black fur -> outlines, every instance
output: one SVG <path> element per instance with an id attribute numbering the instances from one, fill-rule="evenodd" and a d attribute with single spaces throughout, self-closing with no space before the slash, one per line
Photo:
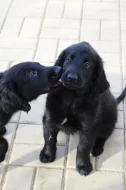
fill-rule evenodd
<path id="1" fill-rule="evenodd" d="M 126 93 L 126 86 L 125 88 L 119 97 L 116 99 L 118 105 L 121 101 L 123 101 L 124 97 L 125 99 Z"/>
<path id="2" fill-rule="evenodd" d="M 43 149 L 40 154 L 40 158 L 41 162 L 51 162 L 55 159 L 56 151 L 57 133 L 61 130 L 68 134 L 79 133 L 79 143 L 77 148 L 76 165 L 78 172 L 82 175 L 88 175 L 92 170 L 92 165 L 90 161 L 90 152 L 92 152 L 92 155 L 96 157 L 103 152 L 104 144 L 107 139 L 111 134 L 115 126 L 117 119 L 117 105 L 116 101 L 111 93 L 109 89 L 109 84 L 106 78 L 103 66 L 103 62 L 101 58 L 96 51 L 92 48 L 90 44 L 85 42 L 75 44 L 69 47 L 62 52 L 56 62 L 56 66 L 61 66 L 63 69 L 63 73 L 61 77 L 61 81 L 63 85 L 58 89 L 49 93 L 46 104 L 46 110 L 43 118 L 44 128 L 44 134 L 45 144 Z M 68 120 L 64 121 L 65 117 Z"/>
<path id="3" fill-rule="evenodd" d="M 8 144 L 6 140 L 2 137 L 6 132 L 6 130 L 5 126 L 13 114 L 17 111 L 21 110 L 27 112 L 31 109 L 29 102 L 35 99 L 40 95 L 48 92 L 50 88 L 51 88 L 55 85 L 56 85 L 61 75 L 61 67 L 54 66 L 52 67 L 47 67 L 43 66 L 38 63 L 34 62 L 26 62 L 15 65 L 8 70 L 2 73 L 0 73 L 0 161 L 3 161 L 5 157 L 8 148 Z"/>

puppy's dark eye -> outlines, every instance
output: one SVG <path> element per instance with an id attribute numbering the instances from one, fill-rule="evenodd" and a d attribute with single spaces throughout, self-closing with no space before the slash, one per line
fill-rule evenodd
<path id="1" fill-rule="evenodd" d="M 85 62 L 84 65 L 84 66 L 87 70 L 90 66 L 90 63 L 89 62 Z"/>
<path id="2" fill-rule="evenodd" d="M 69 57 L 67 60 L 69 63 L 73 60 Z"/>
<path id="3" fill-rule="evenodd" d="M 26 76 L 29 78 L 36 77 L 37 75 L 37 71 L 36 70 L 33 70 L 26 72 Z"/>

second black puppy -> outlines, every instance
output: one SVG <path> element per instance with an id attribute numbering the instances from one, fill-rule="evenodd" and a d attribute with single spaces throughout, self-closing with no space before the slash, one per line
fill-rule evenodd
<path id="1" fill-rule="evenodd" d="M 57 89 L 49 93 L 46 104 L 46 111 L 43 119 L 44 125 L 44 134 L 45 144 L 43 149 L 40 154 L 40 158 L 41 162 L 51 162 L 55 159 L 56 151 L 57 135 L 60 129 L 68 134 L 79 133 L 79 143 L 77 148 L 76 165 L 78 172 L 82 175 L 88 175 L 92 170 L 92 165 L 90 161 L 90 153 L 91 151 L 93 156 L 98 156 L 103 152 L 104 144 L 105 142 L 111 134 L 115 126 L 117 119 L 117 104 L 125 97 L 126 93 L 126 88 L 120 97 L 116 101 L 109 89 L 109 84 L 106 77 L 103 67 L 103 62 L 101 58 L 95 50 L 91 46 L 91 45 L 85 42 L 83 42 L 71 46 L 64 50 L 60 55 L 56 63 L 57 66 L 61 66 L 63 69 L 63 73 L 61 77 L 62 85 Z"/>
<path id="2" fill-rule="evenodd" d="M 51 67 L 47 67 L 43 66 L 36 62 L 25 62 L 16 65 L 12 67 L 8 70 L 2 73 L 0 73 L 0 162 L 4 160 L 8 148 L 8 144 L 7 142 L 2 136 L 5 134 L 6 130 L 5 126 L 11 117 L 14 113 L 20 110 L 27 112 L 31 109 L 29 102 L 35 99 L 40 95 L 48 92 L 50 88 L 52 88 L 58 81 L 61 75 L 61 67 L 55 66 Z"/>

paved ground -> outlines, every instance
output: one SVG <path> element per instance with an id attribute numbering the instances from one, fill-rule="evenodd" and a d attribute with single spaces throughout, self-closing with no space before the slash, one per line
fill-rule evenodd
<path id="1" fill-rule="evenodd" d="M 111 90 L 116 97 L 122 91 L 122 87 L 126 85 L 126 0 L 0 0 L 0 70 L 2 71 L 14 64 L 22 61 L 35 60 L 47 65 L 52 65 L 60 51 L 70 44 L 83 40 L 88 41 L 96 48 L 105 61 L 105 68 L 108 79 L 111 84 Z M 8 131 L 6 137 L 8 139 L 10 146 L 5 162 L 1 163 L 0 168 L 0 182 L 2 190 L 49 190 L 53 189 L 58 190 L 80 190 L 84 189 L 89 190 L 124 190 L 125 178 L 126 156 L 125 147 L 126 103 L 119 106 L 119 119 L 113 134 L 106 144 L 104 153 L 96 159 L 92 158 L 94 168 L 94 172 L 87 177 L 80 176 L 75 170 L 75 158 L 77 142 L 77 136 L 70 138 L 61 133 L 58 139 L 58 148 L 56 161 L 50 164 L 44 164 L 40 163 L 38 157 L 43 144 L 41 117 L 44 110 L 45 96 L 41 96 L 38 100 L 31 103 L 32 109 L 28 115 L 20 112 L 15 115 L 7 126 Z"/>

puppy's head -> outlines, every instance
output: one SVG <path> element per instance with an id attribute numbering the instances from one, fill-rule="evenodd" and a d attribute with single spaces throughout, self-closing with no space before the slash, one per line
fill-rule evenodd
<path id="1" fill-rule="evenodd" d="M 63 73 L 61 77 L 61 80 L 64 86 L 65 86 L 69 89 L 74 90 L 85 89 L 85 91 L 87 91 L 93 87 L 95 89 L 100 93 L 104 92 L 108 87 L 109 89 L 109 85 L 107 81 L 103 67 L 103 63 L 102 60 L 98 54 L 92 47 L 89 43 L 85 42 L 80 43 L 76 44 L 75 44 L 69 47 L 62 52 L 59 56 L 56 62 L 56 65 L 61 66 L 63 69 Z"/>
<path id="2" fill-rule="evenodd" d="M 35 99 L 40 95 L 48 92 L 50 88 L 52 88 L 58 81 L 61 75 L 61 67 L 58 66 L 48 67 L 43 66 L 36 62 L 25 62 L 16 65 L 12 67 L 4 73 L 1 73 L 0 86 L 1 97 L 3 93 L 4 98 L 5 97 L 10 97 L 7 99 L 10 99 L 10 105 L 12 100 L 17 102 L 16 104 L 20 103 L 23 107 L 23 102 L 26 103 L 26 108 L 27 106 L 29 101 L 31 101 Z M 24 108 L 25 110 L 25 105 Z"/>

